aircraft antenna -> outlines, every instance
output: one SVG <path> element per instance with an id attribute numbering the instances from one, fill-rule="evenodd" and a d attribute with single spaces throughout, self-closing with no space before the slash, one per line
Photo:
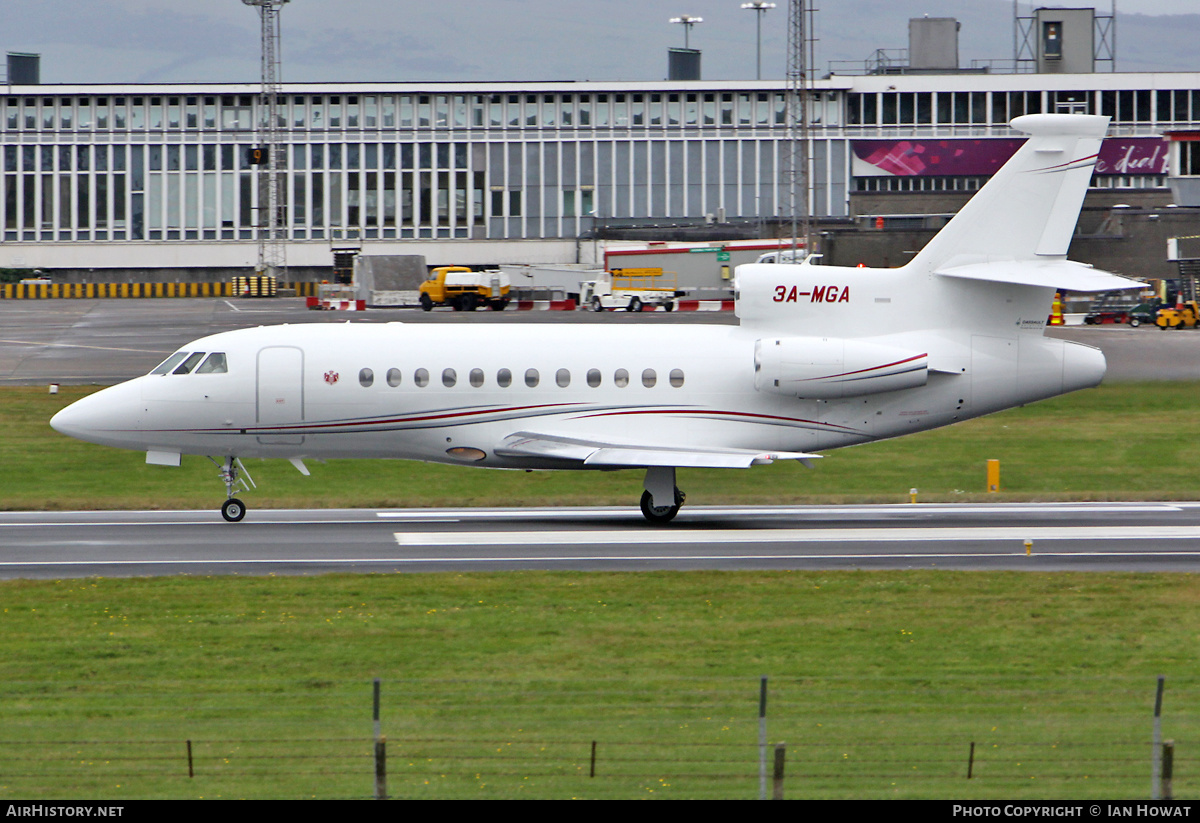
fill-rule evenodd
<path id="1" fill-rule="evenodd" d="M 813 15 L 816 10 L 813 6 L 814 0 L 789 0 L 788 17 L 787 62 L 787 112 L 788 138 L 785 144 L 783 172 L 788 188 L 792 223 L 793 253 L 801 241 L 806 252 L 813 251 L 811 244 L 812 227 L 811 172 L 811 139 L 808 110 L 811 97 L 811 78 L 815 46 Z"/>
<path id="2" fill-rule="evenodd" d="M 252 159 L 258 164 L 258 254 L 256 273 L 280 278 L 286 274 L 286 264 L 283 178 L 286 167 L 286 148 L 280 141 L 279 109 L 281 101 L 280 77 L 281 71 L 279 13 L 288 0 L 241 0 L 244 4 L 258 8 L 261 24 L 261 87 L 256 125 L 256 157 Z"/>

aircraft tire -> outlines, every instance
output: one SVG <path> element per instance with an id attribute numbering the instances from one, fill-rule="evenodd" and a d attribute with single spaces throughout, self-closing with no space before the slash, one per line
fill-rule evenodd
<path id="1" fill-rule="evenodd" d="M 244 517 L 246 513 L 246 508 L 244 503 L 240 500 L 236 498 L 230 498 L 222 504 L 221 511 L 223 518 L 228 522 L 240 522 Z"/>
<path id="2" fill-rule="evenodd" d="M 644 491 L 640 503 L 641 509 L 644 516 L 652 525 L 663 525 L 670 522 L 678 513 L 684 501 L 684 495 L 676 486 L 674 495 L 675 503 L 671 506 L 662 506 L 656 507 L 652 505 L 652 497 L 649 491 Z"/>

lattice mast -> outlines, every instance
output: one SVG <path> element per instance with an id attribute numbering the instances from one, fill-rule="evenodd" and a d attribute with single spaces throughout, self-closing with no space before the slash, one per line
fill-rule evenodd
<path id="1" fill-rule="evenodd" d="M 286 271 L 286 251 L 284 239 L 284 173 L 286 166 L 286 147 L 281 144 L 278 113 L 281 94 L 280 86 L 281 65 L 279 13 L 288 0 L 241 0 L 244 4 L 258 8 L 261 24 L 261 89 L 259 97 L 256 146 L 266 152 L 258 167 L 258 257 L 256 273 L 282 278 Z"/>
<path id="2" fill-rule="evenodd" d="M 812 28 L 813 0 L 789 0 L 787 51 L 787 112 L 788 138 L 785 144 L 783 170 L 787 185 L 792 222 L 793 251 L 802 243 L 805 251 L 812 251 L 811 148 L 808 109 L 811 91 L 811 79 L 815 42 Z"/>

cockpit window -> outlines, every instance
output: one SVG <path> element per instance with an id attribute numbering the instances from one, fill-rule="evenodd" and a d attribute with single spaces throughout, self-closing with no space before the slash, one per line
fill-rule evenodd
<path id="1" fill-rule="evenodd" d="M 186 357 L 188 353 L 184 351 L 174 353 L 150 373 L 153 374 L 167 374 Z"/>
<path id="2" fill-rule="evenodd" d="M 205 356 L 205 352 L 196 352 L 189 355 L 182 364 L 175 368 L 172 374 L 178 375 L 189 374 L 195 367 Z"/>
<path id="3" fill-rule="evenodd" d="M 228 373 L 227 362 L 225 353 L 219 352 L 215 352 L 210 354 L 200 367 L 196 370 L 195 374 Z"/>

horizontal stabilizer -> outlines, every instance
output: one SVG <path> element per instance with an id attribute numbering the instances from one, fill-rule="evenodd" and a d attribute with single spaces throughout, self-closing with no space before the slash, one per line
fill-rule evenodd
<path id="1" fill-rule="evenodd" d="M 614 444 L 529 432 L 519 432 L 505 438 L 494 451 L 500 457 L 534 457 L 576 461 L 593 468 L 608 467 L 645 467 L 654 466 L 720 468 L 742 468 L 769 463 L 777 459 L 807 460 L 822 457 L 815 454 L 732 449 L 683 448 L 642 444 Z"/>
<path id="2" fill-rule="evenodd" d="M 1027 262 L 1003 261 L 965 265 L 939 269 L 935 273 L 943 276 L 1021 285 L 1047 287 L 1076 292 L 1103 292 L 1142 288 L 1144 283 L 1103 271 L 1084 264 L 1063 260 L 1041 262 Z"/>

